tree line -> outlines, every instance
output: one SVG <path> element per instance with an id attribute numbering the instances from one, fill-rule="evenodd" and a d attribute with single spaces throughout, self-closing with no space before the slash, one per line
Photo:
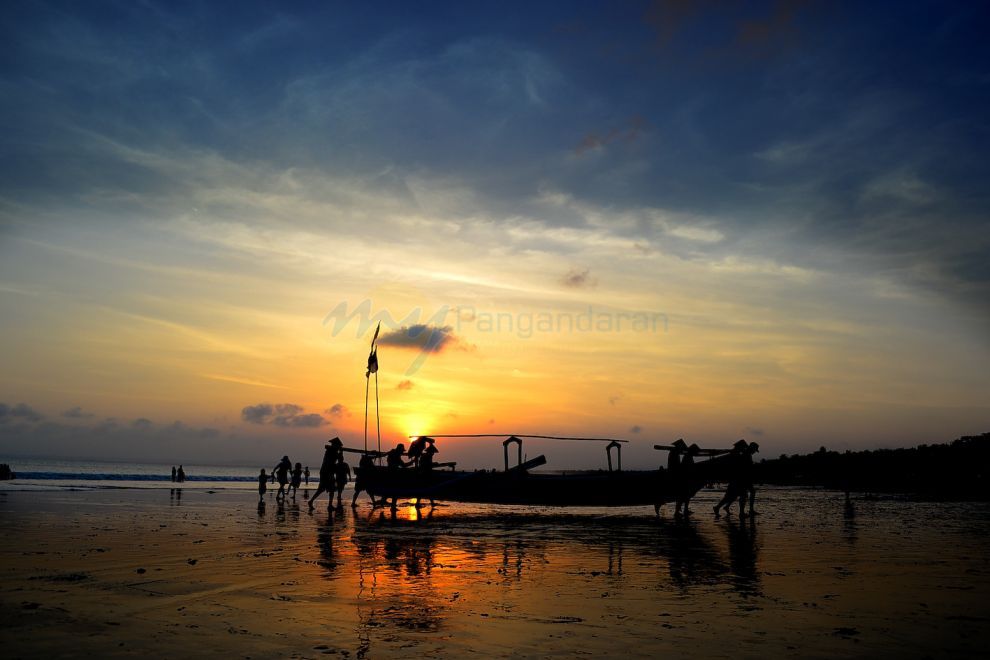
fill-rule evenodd
<path id="1" fill-rule="evenodd" d="M 776 459 L 763 460 L 755 466 L 757 483 L 824 488 L 864 493 L 903 493 L 936 499 L 960 499 L 989 500 L 987 468 L 990 464 L 990 432 L 977 436 L 964 436 L 946 444 L 925 444 L 910 448 L 836 452 L 822 447 L 816 452 L 804 455 L 782 455 Z"/>

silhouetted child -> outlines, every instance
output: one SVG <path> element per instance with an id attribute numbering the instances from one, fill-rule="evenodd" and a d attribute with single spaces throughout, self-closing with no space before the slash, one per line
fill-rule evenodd
<path id="1" fill-rule="evenodd" d="M 286 496 L 286 488 L 289 482 L 289 474 L 292 468 L 292 464 L 287 456 L 283 456 L 281 460 L 272 470 L 277 478 L 279 485 L 278 491 L 276 495 L 276 499 L 280 500 Z"/>
<path id="2" fill-rule="evenodd" d="M 259 475 L 258 480 L 258 490 L 259 494 L 260 502 L 262 502 L 267 489 L 268 476 L 264 468 L 262 468 Z"/>
<path id="3" fill-rule="evenodd" d="M 301 484 L 302 476 L 302 464 L 297 462 L 294 467 L 291 474 L 291 479 L 290 490 L 294 499 L 298 489 Z"/>

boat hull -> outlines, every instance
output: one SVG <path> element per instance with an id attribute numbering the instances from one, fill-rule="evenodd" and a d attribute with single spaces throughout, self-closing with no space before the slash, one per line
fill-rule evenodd
<path id="1" fill-rule="evenodd" d="M 624 506 L 661 504 L 676 500 L 678 487 L 663 471 L 578 472 L 562 474 L 440 470 L 424 473 L 409 469 L 397 470 L 375 467 L 358 469 L 359 485 L 374 497 L 424 499 L 476 503 L 559 506 Z"/>

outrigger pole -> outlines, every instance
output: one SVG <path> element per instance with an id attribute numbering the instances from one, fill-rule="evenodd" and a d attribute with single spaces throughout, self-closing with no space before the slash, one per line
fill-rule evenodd
<path id="1" fill-rule="evenodd" d="M 379 403 L 378 392 L 378 364 L 376 343 L 380 330 L 381 322 L 379 321 L 371 342 L 371 347 L 367 363 L 366 378 L 366 392 L 365 409 L 364 432 L 364 449 L 367 453 L 368 427 L 368 409 L 370 382 L 370 376 L 373 372 L 376 377 L 376 412 L 379 453 L 381 448 Z"/>
<path id="2" fill-rule="evenodd" d="M 430 434 L 425 437 L 438 438 L 472 438 L 495 437 L 515 437 L 520 438 L 543 439 L 575 441 L 615 442 L 622 443 L 626 443 L 630 442 L 629 440 L 608 438 L 565 437 L 540 435 L 506 434 Z M 410 438 L 421 437 L 420 435 L 409 435 Z"/>

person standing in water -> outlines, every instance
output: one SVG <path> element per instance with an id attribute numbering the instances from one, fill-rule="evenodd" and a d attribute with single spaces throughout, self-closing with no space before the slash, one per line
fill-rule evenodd
<path id="1" fill-rule="evenodd" d="M 171 482 L 175 482 L 177 478 L 177 471 L 175 466 L 172 466 L 171 471 Z"/>
<path id="2" fill-rule="evenodd" d="M 267 489 L 268 476 L 264 468 L 262 468 L 259 475 L 258 480 L 259 503 L 263 503 L 265 494 Z"/>
<path id="3" fill-rule="evenodd" d="M 181 483 L 185 481 L 186 476 L 182 465 L 180 465 L 177 471 L 177 476 L 176 481 Z"/>
<path id="4" fill-rule="evenodd" d="M 283 500 L 286 494 L 286 488 L 289 482 L 289 474 L 292 468 L 292 464 L 287 456 L 283 456 L 281 460 L 272 470 L 277 478 L 279 484 L 279 488 L 275 498 L 278 500 Z"/>
<path id="5" fill-rule="evenodd" d="M 695 481 L 695 457 L 700 451 L 700 447 L 693 443 L 688 449 L 679 466 L 680 475 L 678 487 L 678 500 L 675 506 L 675 516 L 678 509 L 685 516 L 690 515 L 689 503 L 694 493 Z"/>
<path id="6" fill-rule="evenodd" d="M 364 453 L 360 459 L 358 468 L 356 472 L 354 491 L 351 504 L 352 508 L 357 506 L 357 501 L 359 494 L 365 490 L 367 475 L 370 471 L 374 469 L 374 460 L 371 453 Z M 374 506 L 376 503 L 373 495 L 369 491 L 369 496 L 372 500 Z"/>
<path id="7" fill-rule="evenodd" d="M 335 466 L 339 459 L 342 459 L 342 443 L 338 437 L 334 437 L 325 447 L 325 453 L 321 465 L 319 473 L 319 484 L 317 490 L 309 499 L 309 508 L 312 512 L 316 500 L 323 492 L 330 493 L 330 507 L 332 507 L 335 473 Z"/>
<path id="8" fill-rule="evenodd" d="M 682 455 L 687 448 L 685 441 L 681 438 L 672 443 L 671 448 L 668 453 L 668 457 L 667 468 L 668 478 L 675 500 L 675 516 L 680 515 L 681 500 L 680 496 L 681 490 L 681 461 Z M 657 507 L 657 513 L 659 513 L 659 507 Z"/>
<path id="9" fill-rule="evenodd" d="M 297 462 L 294 467 L 291 473 L 291 478 L 290 489 L 292 492 L 293 499 L 295 499 L 296 494 L 301 483 L 302 477 L 302 467 L 301 463 Z"/>
<path id="10" fill-rule="evenodd" d="M 740 497 L 740 516 L 744 516 L 745 502 L 745 494 L 749 494 L 745 487 L 746 462 L 752 463 L 751 454 L 748 449 L 748 444 L 743 438 L 735 442 L 729 456 L 731 463 L 729 467 L 730 476 L 724 496 L 713 508 L 715 514 L 718 518 L 723 507 L 729 513 L 733 501 Z"/>
<path id="11" fill-rule="evenodd" d="M 337 496 L 337 506 L 342 508 L 342 491 L 350 479 L 351 475 L 351 470 L 349 465 L 344 460 L 341 454 L 334 468 L 334 477 Z M 331 500 L 332 503 L 332 495 Z"/>
<path id="12" fill-rule="evenodd" d="M 307 465 L 304 469 L 303 473 L 305 481 L 305 485 L 308 486 L 309 484 L 310 471 L 308 466 Z"/>

